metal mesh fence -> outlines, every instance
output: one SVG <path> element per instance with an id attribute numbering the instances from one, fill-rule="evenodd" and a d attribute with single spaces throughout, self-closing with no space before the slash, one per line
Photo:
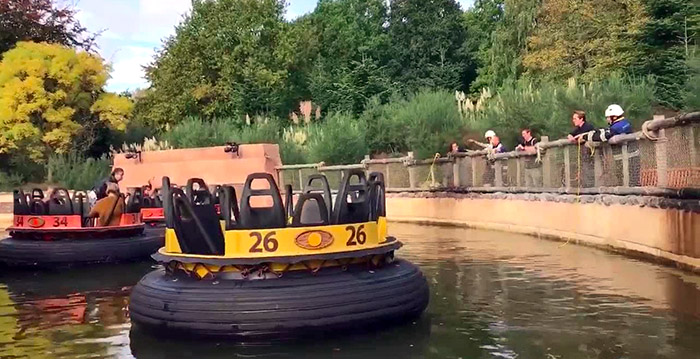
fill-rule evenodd
<path id="1" fill-rule="evenodd" d="M 487 155 L 455 157 L 448 161 L 422 162 L 407 165 L 403 162 L 379 163 L 367 163 L 366 172 L 383 172 L 387 188 L 468 187 L 486 187 L 495 186 L 537 188 L 566 188 L 631 187 L 700 188 L 700 123 L 669 128 L 659 132 L 659 139 L 651 137 L 614 144 L 605 143 L 561 145 L 557 147 L 549 147 L 541 153 L 540 161 L 536 161 L 536 155 L 513 158 L 488 159 Z M 284 183 L 293 185 L 295 190 L 301 190 L 307 176 L 319 171 L 315 168 L 300 169 L 285 169 L 279 172 Z M 326 171 L 320 172 L 327 176 L 332 189 L 337 190 L 343 171 Z"/>

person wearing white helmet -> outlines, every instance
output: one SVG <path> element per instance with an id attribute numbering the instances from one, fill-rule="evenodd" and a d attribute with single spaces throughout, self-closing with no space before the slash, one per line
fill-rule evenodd
<path id="1" fill-rule="evenodd" d="M 596 141 L 604 142 L 608 141 L 611 137 L 622 134 L 627 134 L 632 133 L 632 128 L 631 124 L 624 116 L 624 111 L 622 107 L 616 104 L 611 104 L 605 111 L 606 119 L 609 125 L 609 129 L 602 129 L 595 132 L 591 135 L 591 140 Z"/>
<path id="2" fill-rule="evenodd" d="M 469 143 L 472 143 L 485 149 L 489 149 L 493 148 L 492 142 L 494 138 L 497 138 L 496 134 L 493 130 L 489 130 L 485 132 L 484 136 L 486 140 L 486 143 L 482 143 L 475 140 L 471 139 L 468 140 Z"/>

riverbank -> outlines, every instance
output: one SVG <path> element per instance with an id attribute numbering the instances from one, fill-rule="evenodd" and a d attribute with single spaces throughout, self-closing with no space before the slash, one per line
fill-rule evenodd
<path id="1" fill-rule="evenodd" d="M 672 200 L 660 197 L 592 195 L 581 196 L 542 194 L 488 194 L 441 192 L 388 193 L 387 204 L 387 216 L 390 221 L 467 227 L 533 235 L 539 238 L 551 239 L 595 247 L 700 273 L 700 200 Z"/>

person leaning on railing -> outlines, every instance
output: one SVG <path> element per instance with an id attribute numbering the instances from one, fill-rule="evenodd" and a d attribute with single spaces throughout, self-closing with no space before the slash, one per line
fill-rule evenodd
<path id="1" fill-rule="evenodd" d="M 525 183 L 526 187 L 542 187 L 542 178 L 541 165 L 536 161 L 535 157 L 525 157 L 523 161 L 525 172 Z M 530 128 L 526 128 L 521 131 L 521 137 L 519 140 L 519 144 L 516 148 L 516 151 L 531 154 L 537 154 L 537 148 L 535 147 L 538 142 L 536 138 L 532 136 L 532 132 Z"/>
<path id="2" fill-rule="evenodd" d="M 123 198 L 119 193 L 119 186 L 115 183 L 108 183 L 106 187 L 107 197 L 98 200 L 89 212 L 88 217 L 93 218 L 98 218 L 98 222 L 100 226 L 117 226 L 120 224 L 121 216 L 125 208 L 125 203 Z"/>

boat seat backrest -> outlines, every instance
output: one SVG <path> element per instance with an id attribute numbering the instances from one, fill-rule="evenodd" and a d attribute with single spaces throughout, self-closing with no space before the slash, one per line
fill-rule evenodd
<path id="1" fill-rule="evenodd" d="M 13 215 L 30 215 L 30 208 L 28 203 L 26 194 L 20 189 L 13 191 Z"/>
<path id="2" fill-rule="evenodd" d="M 38 188 L 33 188 L 31 194 L 31 198 L 34 199 L 43 199 L 45 198 L 44 194 L 42 190 Z"/>
<path id="3" fill-rule="evenodd" d="M 48 203 L 48 215 L 73 215 L 73 203 L 71 199 L 68 191 L 64 188 L 55 188 L 51 194 Z"/>
<path id="4" fill-rule="evenodd" d="M 367 179 L 363 170 L 351 170 L 345 173 L 341 181 L 333 210 L 333 215 L 331 219 L 331 224 L 338 224 L 361 223 L 369 220 L 369 200 Z M 351 180 L 356 177 L 358 181 L 354 184 Z"/>
<path id="5" fill-rule="evenodd" d="M 33 215 L 47 215 L 49 214 L 48 205 L 41 199 L 36 198 L 38 199 L 33 199 L 29 202 L 30 214 Z"/>
<path id="6" fill-rule="evenodd" d="M 211 186 L 210 191 L 211 191 L 212 199 L 214 204 L 220 204 L 220 190 L 222 187 L 223 186 L 216 184 L 218 185 L 215 185 Z"/>
<path id="7" fill-rule="evenodd" d="M 369 189 L 370 210 L 369 214 L 370 220 L 376 221 L 380 217 L 385 217 L 386 215 L 385 183 L 383 174 L 380 172 L 374 172 L 369 175 L 368 183 Z"/>
<path id="8" fill-rule="evenodd" d="M 328 225 L 330 223 L 328 210 L 326 206 L 324 197 L 319 193 L 304 193 L 299 196 L 293 213 L 291 227 L 317 226 Z"/>
<path id="9" fill-rule="evenodd" d="M 188 254 L 211 255 L 223 255 L 225 247 L 224 236 L 220 225 L 219 218 L 213 205 L 210 200 L 206 203 L 196 204 L 191 201 L 181 189 L 172 188 L 167 191 L 169 195 L 168 201 L 170 208 L 166 212 L 166 224 L 172 224 L 176 234 L 182 252 Z"/>
<path id="10" fill-rule="evenodd" d="M 129 195 L 126 204 L 125 213 L 139 213 L 143 205 L 143 195 L 142 188 L 138 187 L 129 189 Z"/>
<path id="11" fill-rule="evenodd" d="M 220 202 L 220 218 L 224 221 L 226 230 L 233 230 L 238 228 L 240 223 L 240 212 L 237 198 L 235 188 L 231 186 L 220 186 L 218 190 Z"/>
<path id="12" fill-rule="evenodd" d="M 318 193 L 322 194 L 325 203 L 329 213 L 333 213 L 332 194 L 327 177 L 323 174 L 313 174 L 309 176 L 308 175 L 307 180 L 302 192 L 305 193 Z"/>
<path id="13" fill-rule="evenodd" d="M 240 229 L 258 229 L 281 228 L 286 227 L 286 217 L 284 208 L 279 190 L 272 175 L 265 173 L 252 173 L 247 178 L 241 195 L 240 212 Z M 255 197 L 270 197 L 272 200 L 272 207 L 253 207 L 250 200 Z M 252 189 L 252 183 L 256 180 L 263 180 L 267 182 L 269 187 L 265 189 Z"/>
<path id="14" fill-rule="evenodd" d="M 73 202 L 73 215 L 79 215 L 83 218 L 87 217 L 90 211 L 90 205 L 88 197 L 86 192 L 82 191 L 74 191 L 72 198 Z"/>
<path id="15" fill-rule="evenodd" d="M 193 178 L 189 179 L 185 188 L 185 193 L 192 203 L 204 203 L 205 200 L 209 200 L 212 205 L 213 203 L 213 197 L 210 192 L 208 187 L 203 179 L 199 178 Z M 195 185 L 197 187 L 195 190 Z"/>
<path id="16" fill-rule="evenodd" d="M 294 212 L 294 197 L 293 188 L 291 184 L 287 184 L 286 186 L 285 184 L 284 204 L 285 208 L 285 215 L 286 215 L 288 219 L 292 217 Z"/>

